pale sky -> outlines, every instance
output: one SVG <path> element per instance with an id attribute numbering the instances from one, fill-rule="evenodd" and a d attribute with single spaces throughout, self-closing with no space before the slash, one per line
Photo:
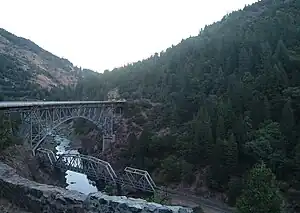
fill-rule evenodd
<path id="1" fill-rule="evenodd" d="M 0 0 L 1 7 L 0 18 L 0 27 L 5 29 L 21 37 L 28 38 L 43 48 L 60 57 L 67 58 L 75 65 L 101 72 L 106 69 L 111 69 L 146 58 L 169 47 L 178 43 L 184 38 L 198 34 L 200 29 L 206 25 L 219 20 L 227 13 L 241 8 L 257 0 Z"/>

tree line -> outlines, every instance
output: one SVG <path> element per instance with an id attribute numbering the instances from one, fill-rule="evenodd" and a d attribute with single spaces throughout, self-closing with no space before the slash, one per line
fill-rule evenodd
<path id="1" fill-rule="evenodd" d="M 300 2 L 296 0 L 285 1 L 277 0 L 264 0 L 227 15 L 220 21 L 201 29 L 198 36 L 188 38 L 164 51 L 155 54 L 147 59 L 99 74 L 86 70 L 75 88 L 53 89 L 48 98 L 59 100 L 104 100 L 110 90 L 117 88 L 121 97 L 130 101 L 147 100 L 145 106 L 132 105 L 127 115 L 131 121 L 142 125 L 144 130 L 138 139 L 133 133 L 128 137 L 128 147 L 122 154 L 130 164 L 155 172 L 160 171 L 159 180 L 166 184 L 176 182 L 194 183 L 196 174 L 204 172 L 206 185 L 212 190 L 226 193 L 230 204 L 237 206 L 240 212 L 281 212 L 283 198 L 295 208 L 299 208 L 300 201 L 289 195 L 289 189 L 300 190 L 300 134 L 299 130 L 300 103 Z M 161 136 L 158 131 L 169 128 L 168 134 Z M 258 194 L 262 197 L 254 196 Z"/>
<path id="2" fill-rule="evenodd" d="M 288 196 L 288 189 L 299 189 L 300 153 L 299 133 L 300 97 L 300 1 L 265 0 L 227 15 L 220 21 L 201 29 L 198 36 L 191 37 L 172 47 L 147 59 L 101 74 L 90 73 L 77 84 L 76 88 L 63 97 L 73 94 L 70 98 L 95 100 L 104 99 L 109 90 L 118 88 L 120 96 L 128 100 L 148 100 L 160 104 L 150 106 L 146 109 L 133 105 L 133 120 L 144 126 L 144 131 L 138 140 L 135 135 L 129 136 L 129 149 L 123 154 L 134 164 L 152 171 L 158 170 L 162 171 L 161 179 L 164 183 L 175 182 L 193 183 L 196 172 L 205 171 L 207 186 L 214 190 L 226 193 L 230 204 L 235 205 L 238 197 L 243 196 L 237 205 L 247 205 L 244 200 L 251 191 L 248 186 L 264 179 L 270 182 L 270 191 L 274 186 L 272 173 L 281 184 L 282 193 Z M 171 132 L 165 136 L 157 136 L 157 132 L 167 126 Z M 146 110 L 147 119 L 141 117 L 141 112 Z M 270 197 L 278 199 L 276 189 Z M 248 181 L 247 176 L 254 177 Z M 258 188 L 264 192 L 268 189 Z M 245 212 L 243 206 L 240 212 Z"/>

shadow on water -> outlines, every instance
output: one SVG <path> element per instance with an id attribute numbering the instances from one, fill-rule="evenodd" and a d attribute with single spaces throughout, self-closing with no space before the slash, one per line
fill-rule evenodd
<path id="1" fill-rule="evenodd" d="M 102 184 L 97 184 L 97 187 L 95 181 L 93 181 L 84 174 L 75 172 L 68 170 L 67 170 L 64 175 L 64 179 L 66 184 L 66 189 L 79 191 L 85 194 L 96 192 L 101 190 L 106 186 Z M 79 154 L 78 150 L 70 148 L 70 140 L 67 139 L 57 135 L 54 138 L 54 139 L 57 145 L 56 148 L 56 155 L 58 156 L 65 153 L 78 154 Z"/>

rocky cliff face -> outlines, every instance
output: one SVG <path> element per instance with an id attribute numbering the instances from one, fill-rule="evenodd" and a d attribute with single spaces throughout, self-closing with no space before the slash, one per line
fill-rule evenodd
<path id="1" fill-rule="evenodd" d="M 81 70 L 73 65 L 70 61 L 58 57 L 43 49 L 31 41 L 14 35 L 0 28 L 0 91 L 4 97 L 27 97 L 30 90 L 43 88 L 43 89 L 48 90 L 54 87 L 75 85 L 81 73 Z M 30 96 L 37 98 L 35 93 Z"/>
<path id="2" fill-rule="evenodd" d="M 190 209 L 177 206 L 165 206 L 153 203 L 147 203 L 145 200 L 114 196 L 110 196 L 100 193 L 100 192 L 87 195 L 74 191 L 70 191 L 62 188 L 38 183 L 24 178 L 18 175 L 14 169 L 3 163 L 0 163 L 0 197 L 4 198 L 27 211 L 37 213 L 41 212 L 54 213 L 64 212 L 65 213 L 114 213 L 128 213 L 132 212 L 149 213 L 190 213 L 194 212 Z"/>
<path id="3" fill-rule="evenodd" d="M 26 143 L 25 145 L 14 145 L 0 151 L 0 161 L 8 165 L 14 169 L 17 173 L 19 175 L 27 179 L 35 181 L 40 183 L 61 186 L 63 181 L 59 180 L 60 176 L 58 174 L 57 176 L 52 173 L 48 173 L 48 168 L 44 168 L 40 165 L 38 160 L 32 156 L 32 151 L 30 147 L 29 148 Z"/>

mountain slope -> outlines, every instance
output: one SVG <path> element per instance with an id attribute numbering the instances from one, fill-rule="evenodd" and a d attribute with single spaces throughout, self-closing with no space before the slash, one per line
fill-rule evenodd
<path id="1" fill-rule="evenodd" d="M 234 203 L 241 190 L 241 178 L 255 164 L 263 160 L 271 168 L 279 180 L 287 184 L 286 190 L 292 188 L 300 189 L 299 175 L 300 165 L 300 147 L 299 141 L 300 113 L 300 0 L 263 0 L 226 16 L 220 21 L 204 28 L 198 35 L 184 40 L 179 44 L 149 58 L 96 76 L 86 77 L 78 83 L 74 91 L 70 91 L 74 99 L 81 97 L 93 100 L 105 98 L 107 92 L 117 88 L 121 98 L 133 101 L 128 113 L 129 120 L 143 127 L 144 131 L 138 140 L 133 136 L 129 137 L 129 149 L 124 153 L 127 163 L 156 172 L 158 178 L 165 183 L 176 182 L 191 183 L 196 192 L 203 193 L 203 189 L 207 186 L 211 189 L 227 193 L 230 204 Z"/>
<path id="2" fill-rule="evenodd" d="M 49 98 L 60 100 L 104 100 L 108 94 L 131 100 L 126 115 L 126 127 L 131 131 L 128 137 L 127 145 L 118 149 L 120 162 L 150 171 L 159 184 L 188 186 L 190 191 L 203 195 L 210 195 L 216 192 L 226 194 L 225 200 L 233 206 L 241 193 L 252 188 L 245 186 L 244 178 L 254 165 L 263 161 L 270 168 L 280 182 L 281 190 L 299 211 L 300 171 L 300 94 L 300 0 L 264 0 L 227 15 L 220 21 L 202 29 L 198 36 L 189 38 L 161 53 L 157 53 L 149 58 L 102 74 L 98 74 L 88 70 L 77 75 L 76 69 L 67 61 L 58 58 L 41 49 L 29 41 L 15 37 L 5 31 L 1 31 L 1 88 L 7 97 L 15 94 L 10 85 L 18 87 L 18 92 L 23 91 L 32 93 L 21 97 L 38 96 L 30 91 L 34 90 L 38 93 L 42 89 L 36 85 L 41 85 L 45 88 L 54 87 Z M 61 81 L 58 73 L 78 79 L 75 87 L 71 86 L 63 90 L 52 85 L 68 85 L 67 81 Z M 269 191 L 278 192 L 274 182 L 265 185 L 275 188 Z M 255 166 L 261 173 L 270 171 Z M 255 184 L 256 180 L 245 180 Z M 251 177 L 259 179 L 259 174 Z M 26 83 L 20 83 L 24 78 Z"/>
<path id="3" fill-rule="evenodd" d="M 74 67 L 72 63 L 65 59 L 59 58 L 41 48 L 29 40 L 18 37 L 0 28 L 0 89 L 1 93 L 5 98 L 20 97 L 35 97 L 37 94 L 30 94 L 30 90 L 36 90 L 38 94 L 40 88 L 47 91 L 54 87 L 67 86 L 75 85 L 78 79 L 80 73 L 80 69 Z"/>

